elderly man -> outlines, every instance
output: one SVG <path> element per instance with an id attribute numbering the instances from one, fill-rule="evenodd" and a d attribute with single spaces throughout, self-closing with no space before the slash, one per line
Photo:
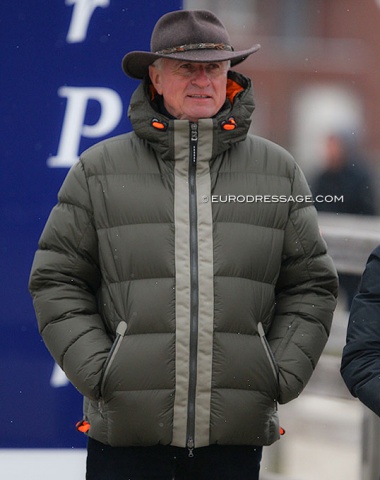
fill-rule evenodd
<path id="1" fill-rule="evenodd" d="M 134 131 L 90 147 L 68 174 L 40 240 L 29 283 L 42 336 L 51 353 L 76 388 L 84 395 L 84 419 L 77 427 L 88 435 L 87 479 L 258 479 L 262 447 L 273 443 L 281 437 L 276 405 L 292 400 L 300 394 L 309 379 L 328 338 L 337 289 L 336 273 L 319 233 L 316 214 L 304 176 L 290 154 L 272 142 L 247 134 L 254 105 L 250 79 L 229 69 L 259 49 L 258 44 L 245 51 L 234 51 L 224 25 L 209 11 L 178 11 L 165 14 L 157 23 L 151 38 L 151 52 L 129 52 L 122 61 L 126 75 L 143 80 L 131 99 L 129 114 Z"/>

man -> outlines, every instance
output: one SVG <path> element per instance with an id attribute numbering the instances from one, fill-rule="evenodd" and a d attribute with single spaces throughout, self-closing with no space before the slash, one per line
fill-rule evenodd
<path id="1" fill-rule="evenodd" d="M 312 188 L 314 197 L 327 198 L 333 196 L 344 198 L 342 202 L 316 202 L 316 208 L 321 212 L 334 212 L 338 214 L 376 215 L 376 204 L 371 172 L 359 148 L 359 144 L 353 136 L 351 131 L 337 131 L 328 135 L 325 140 L 325 169 L 317 177 Z M 345 295 L 346 307 L 349 310 L 359 285 L 360 275 L 339 272 L 339 284 Z"/>
<path id="2" fill-rule="evenodd" d="M 306 199 L 310 193 L 301 171 L 288 153 L 270 142 L 247 134 L 254 105 L 250 79 L 228 69 L 259 49 L 258 44 L 245 51 L 234 51 L 224 25 L 209 11 L 175 11 L 162 16 L 152 33 L 151 52 L 131 52 L 122 59 L 125 74 L 143 80 L 131 99 L 129 113 L 134 132 L 103 142 L 87 150 L 69 173 L 59 193 L 59 199 L 42 234 L 31 273 L 30 286 L 43 340 L 70 380 L 84 396 L 84 420 L 79 427 L 88 434 L 87 479 L 257 479 L 263 445 L 269 445 L 280 438 L 277 404 L 290 401 L 299 395 L 309 379 L 328 337 L 337 289 L 336 273 L 319 233 L 315 208 Z"/>
<path id="3" fill-rule="evenodd" d="M 355 296 L 351 307 L 347 331 L 347 339 L 343 351 L 341 367 L 341 374 L 350 392 L 375 413 L 380 417 L 380 296 L 380 245 L 374 249 L 368 259 L 366 268 L 362 276 L 358 294 Z"/>

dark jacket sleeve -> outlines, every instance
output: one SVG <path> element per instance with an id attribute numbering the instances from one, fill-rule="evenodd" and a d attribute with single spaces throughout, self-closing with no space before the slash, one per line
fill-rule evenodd
<path id="1" fill-rule="evenodd" d="M 375 413 L 380 416 L 380 245 L 370 255 L 364 272 L 362 276 L 359 292 L 353 300 L 348 323 L 346 344 L 343 350 L 341 369 L 342 376 L 350 392 Z"/>
<path id="2" fill-rule="evenodd" d="M 298 396 L 305 387 L 311 376 L 328 339 L 335 307 L 338 287 L 337 273 L 332 261 L 326 250 L 326 245 L 320 234 L 316 209 L 310 201 L 295 201 L 291 207 L 287 227 L 285 231 L 282 264 L 276 288 L 276 307 L 274 320 L 269 333 L 270 344 L 279 368 L 280 403 L 286 403 Z M 300 169 L 296 166 L 293 180 L 292 195 L 295 199 L 300 198 L 306 199 L 311 197 L 310 190 Z"/>
<path id="3" fill-rule="evenodd" d="M 58 195 L 59 202 L 53 209 L 42 233 L 32 267 L 29 283 L 29 288 L 32 295 L 40 333 L 49 351 L 73 384 L 81 393 L 90 398 L 97 398 L 99 394 L 99 386 L 103 365 L 111 346 L 111 342 L 98 311 L 96 293 L 100 284 L 100 275 L 98 261 L 97 235 L 92 220 L 92 207 L 82 164 L 78 162 L 69 172 Z"/>

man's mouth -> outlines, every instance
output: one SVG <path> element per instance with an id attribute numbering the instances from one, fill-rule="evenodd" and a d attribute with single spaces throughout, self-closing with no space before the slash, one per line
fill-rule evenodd
<path id="1" fill-rule="evenodd" d="M 201 99 L 205 98 L 208 99 L 206 98 L 211 98 L 211 96 L 207 95 L 199 95 L 193 94 L 195 95 L 187 95 L 191 98 Z"/>

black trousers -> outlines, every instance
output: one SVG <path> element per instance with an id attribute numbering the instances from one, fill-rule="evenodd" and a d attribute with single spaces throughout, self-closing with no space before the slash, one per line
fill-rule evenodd
<path id="1" fill-rule="evenodd" d="M 89 438 L 88 443 L 87 467 L 86 480 L 236 480 L 259 480 L 260 463 L 262 455 L 262 447 L 242 446 L 220 446 L 214 445 L 193 450 L 195 455 L 191 458 L 187 449 L 169 446 L 139 447 L 111 447 Z"/>

